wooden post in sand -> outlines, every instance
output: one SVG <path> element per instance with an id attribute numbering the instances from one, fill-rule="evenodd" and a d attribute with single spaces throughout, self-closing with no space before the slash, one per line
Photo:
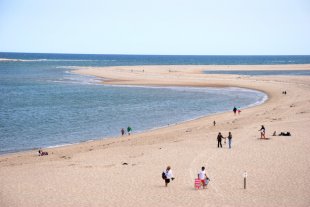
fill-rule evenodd
<path id="1" fill-rule="evenodd" d="M 247 173 L 246 170 L 243 174 L 244 180 L 244 189 L 246 189 L 246 183 Z"/>

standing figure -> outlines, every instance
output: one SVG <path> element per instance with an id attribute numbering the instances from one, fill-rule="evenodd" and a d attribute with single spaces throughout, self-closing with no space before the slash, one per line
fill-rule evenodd
<path id="1" fill-rule="evenodd" d="M 240 107 L 239 106 L 237 109 L 238 113 L 239 115 L 241 111 Z"/>
<path id="2" fill-rule="evenodd" d="M 202 167 L 200 172 L 198 174 L 198 179 L 201 181 L 203 188 L 206 188 L 209 181 L 208 175 L 207 177 L 205 170 L 205 167 Z"/>
<path id="3" fill-rule="evenodd" d="M 125 133 L 125 131 L 123 127 L 121 130 L 121 135 L 123 136 Z"/>
<path id="4" fill-rule="evenodd" d="M 129 126 L 128 125 L 127 130 L 128 135 L 130 135 L 132 130 L 133 129 Z"/>
<path id="5" fill-rule="evenodd" d="M 227 138 L 228 138 L 228 143 L 230 149 L 231 147 L 232 139 L 232 135 L 230 131 L 229 134 Z"/>
<path id="6" fill-rule="evenodd" d="M 218 148 L 221 147 L 222 149 L 222 139 L 224 138 L 221 133 L 220 131 L 217 137 L 218 144 Z"/>
<path id="7" fill-rule="evenodd" d="M 168 184 L 169 182 L 170 184 L 170 180 L 174 180 L 174 179 L 170 165 L 169 167 L 168 165 L 165 171 L 164 170 L 165 178 L 165 185 L 167 188 Z"/>
<path id="8" fill-rule="evenodd" d="M 216 124 L 215 119 L 213 122 L 214 127 Z"/>
<path id="9" fill-rule="evenodd" d="M 236 114 L 237 110 L 237 108 L 235 106 L 233 109 L 234 114 Z"/>
<path id="10" fill-rule="evenodd" d="M 261 131 L 261 139 L 266 139 L 265 134 L 265 129 L 264 125 L 262 125 L 260 130 L 258 131 Z"/>

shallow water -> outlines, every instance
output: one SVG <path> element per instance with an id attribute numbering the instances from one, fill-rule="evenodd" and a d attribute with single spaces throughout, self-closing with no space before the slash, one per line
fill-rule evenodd
<path id="1" fill-rule="evenodd" d="M 69 144 L 111 136 L 119 136 L 121 128 L 126 128 L 129 124 L 133 129 L 134 133 L 185 121 L 207 115 L 231 110 L 235 106 L 242 108 L 261 103 L 266 99 L 266 95 L 260 92 L 233 88 L 216 89 L 212 88 L 176 87 L 149 87 L 105 86 L 98 84 L 100 80 L 91 76 L 83 76 L 72 74 L 69 66 L 93 66 L 175 64 L 241 64 L 255 64 L 259 63 L 266 64 L 266 60 L 271 61 L 277 61 L 283 57 L 204 56 L 132 56 L 110 55 L 72 55 L 50 54 L 22 54 L 0 53 L 0 58 L 10 58 L 10 61 L 0 61 L 0 89 L 1 93 L 0 102 L 0 154 L 37 148 Z M 308 56 L 304 57 L 295 56 L 290 58 L 285 56 L 284 61 L 310 62 Z"/>

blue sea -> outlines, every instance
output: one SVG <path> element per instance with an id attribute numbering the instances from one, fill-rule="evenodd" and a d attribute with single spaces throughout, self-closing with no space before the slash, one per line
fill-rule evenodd
<path id="1" fill-rule="evenodd" d="M 266 95 L 257 91 L 234 88 L 165 87 L 106 86 L 99 83 L 101 80 L 95 77 L 72 74 L 72 66 L 102 66 L 100 67 L 127 65 L 158 65 L 235 64 L 299 64 L 310 63 L 310 56 L 162 56 L 140 55 L 92 55 L 70 54 L 43 54 L 21 53 L 0 53 L 0 154 L 78 143 L 86 141 L 119 136 L 121 128 L 132 127 L 134 133 L 166 126 L 208 115 L 231 110 L 235 106 L 244 108 L 262 103 L 267 99 Z"/>

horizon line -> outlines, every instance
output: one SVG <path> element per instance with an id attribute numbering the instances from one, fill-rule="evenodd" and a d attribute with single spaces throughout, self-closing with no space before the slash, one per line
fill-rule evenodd
<path id="1" fill-rule="evenodd" d="M 102 53 L 72 53 L 52 52 L 48 53 L 50 52 L 6 52 L 0 51 L 0 53 L 12 53 L 31 54 L 50 54 L 69 55 L 111 55 L 130 56 L 310 56 L 310 54 L 286 54 L 258 54 L 254 55 L 250 54 L 248 55 L 240 54 L 236 55 L 222 54 L 221 55 L 217 54 L 208 55 L 196 54 L 186 55 L 188 54 L 142 54 L 136 53 L 130 54 L 114 53 L 116 54 L 110 53 L 112 54 Z"/>

